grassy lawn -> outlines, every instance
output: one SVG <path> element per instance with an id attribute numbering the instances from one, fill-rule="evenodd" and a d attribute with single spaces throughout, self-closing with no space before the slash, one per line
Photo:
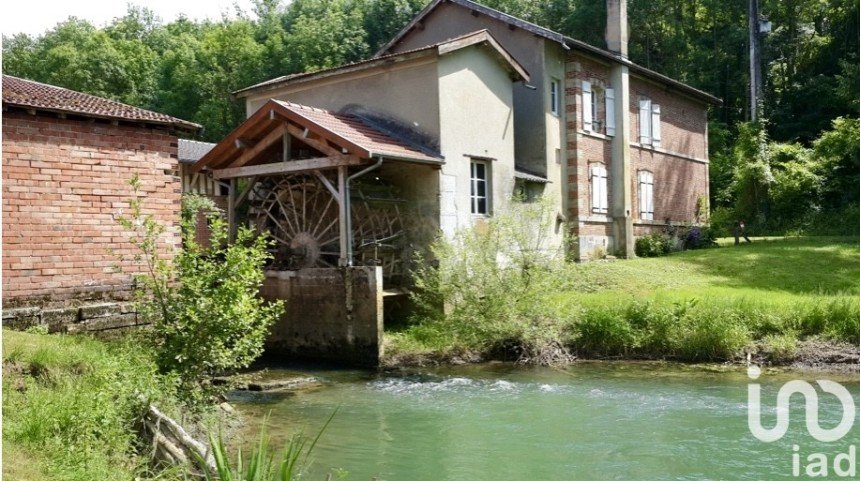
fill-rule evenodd
<path id="1" fill-rule="evenodd" d="M 720 248 L 686 251 L 659 258 L 645 258 L 614 262 L 596 262 L 573 266 L 573 284 L 562 296 L 586 304 L 624 301 L 634 299 L 651 299 L 663 301 L 674 301 L 694 298 L 722 302 L 758 302 L 777 308 L 794 302 L 860 295 L 860 238 L 755 238 L 752 244 L 733 245 L 733 239 L 720 239 Z"/>
<path id="2" fill-rule="evenodd" d="M 778 362 L 791 361 L 800 340 L 817 339 L 860 344 L 860 238 L 758 238 L 735 247 L 732 239 L 722 239 L 718 248 L 680 252 L 665 257 L 572 264 L 530 274 L 539 288 L 506 290 L 504 285 L 475 296 L 446 316 L 427 317 L 407 327 L 386 334 L 387 348 L 394 359 L 420 353 L 439 357 L 466 351 L 493 358 L 500 352 L 539 352 L 562 345 L 580 357 L 621 357 L 674 359 L 686 361 L 717 361 L 735 359 L 752 350 Z M 463 283 L 460 292 L 481 290 Z M 470 309 L 470 302 L 482 305 Z"/>

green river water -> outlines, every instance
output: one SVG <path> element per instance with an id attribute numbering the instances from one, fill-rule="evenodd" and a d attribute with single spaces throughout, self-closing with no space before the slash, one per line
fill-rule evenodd
<path id="1" fill-rule="evenodd" d="M 504 364 L 451 367 L 390 374 L 312 369 L 300 371 L 321 378 L 325 386 L 291 395 L 243 394 L 232 399 L 247 420 L 241 436 L 253 441 L 266 415 L 274 445 L 280 445 L 296 430 L 313 436 L 335 409 L 340 409 L 312 454 L 313 463 L 304 479 L 323 481 L 332 470 L 350 480 L 427 481 L 580 480 L 759 480 L 810 479 L 805 470 L 809 453 L 824 453 L 829 461 L 860 442 L 860 425 L 838 442 L 818 443 L 806 431 L 802 396 L 792 397 L 790 430 L 783 439 L 769 444 L 755 439 L 747 428 L 747 378 L 745 370 L 708 369 L 658 364 L 596 363 L 561 369 L 516 367 Z M 795 378 L 810 380 L 827 378 L 841 382 L 860 404 L 860 380 L 813 373 L 766 373 L 761 377 L 763 426 L 772 427 L 776 419 L 775 397 L 782 383 Z M 820 426 L 834 427 L 843 415 L 838 399 L 820 392 Z M 793 476 L 793 445 L 799 445 L 800 477 Z M 831 464 L 828 479 L 845 479 L 834 476 Z"/>

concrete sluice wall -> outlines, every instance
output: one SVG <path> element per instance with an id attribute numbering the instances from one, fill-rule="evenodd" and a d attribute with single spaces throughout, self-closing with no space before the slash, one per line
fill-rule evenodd
<path id="1" fill-rule="evenodd" d="M 267 300 L 282 299 L 286 301 L 286 311 L 284 316 L 272 326 L 266 348 L 267 355 L 330 361 L 361 366 L 377 366 L 382 355 L 383 313 L 383 284 L 381 267 L 360 266 L 339 268 L 310 268 L 291 271 L 268 271 L 260 294 Z"/>

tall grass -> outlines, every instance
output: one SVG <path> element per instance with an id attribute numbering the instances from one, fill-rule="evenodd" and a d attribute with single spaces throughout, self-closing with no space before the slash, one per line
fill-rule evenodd
<path id="1" fill-rule="evenodd" d="M 153 360 L 133 346 L 110 345 L 89 338 L 33 334 L 3 330 L 3 447 L 13 446 L 11 459 L 4 457 L 4 472 L 19 472 L 24 464 L 35 464 L 46 479 L 68 481 L 103 479 L 132 479 L 146 472 L 147 458 L 137 455 L 139 446 L 135 427 L 150 401 L 170 406 L 172 388 L 169 382 L 158 376 Z"/>
<path id="2" fill-rule="evenodd" d="M 588 358 L 656 358 L 689 361 L 721 361 L 736 358 L 744 351 L 761 345 L 774 360 L 788 361 L 801 339 L 815 338 L 860 344 L 860 246 L 855 239 L 805 239 L 687 252 L 665 258 L 571 265 L 533 249 L 526 264 L 510 253 L 521 245 L 509 237 L 517 232 L 511 219 L 501 216 L 490 221 L 486 228 L 464 231 L 452 241 L 440 240 L 432 247 L 440 268 L 419 270 L 416 298 L 424 308 L 408 328 L 388 336 L 387 349 L 397 358 L 413 352 L 444 356 L 469 352 L 481 357 L 511 358 L 550 344 L 560 345 L 572 353 Z M 520 223 L 519 231 L 534 232 L 539 230 Z M 532 210 L 532 219 L 541 212 Z"/>

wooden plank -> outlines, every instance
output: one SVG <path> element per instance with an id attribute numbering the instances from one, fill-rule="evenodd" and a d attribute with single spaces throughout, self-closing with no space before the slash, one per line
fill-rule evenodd
<path id="1" fill-rule="evenodd" d="M 259 142 L 244 152 L 235 160 L 229 164 L 229 168 L 234 168 L 243 166 L 252 160 L 270 146 L 276 141 L 282 138 L 287 131 L 287 124 L 281 124 L 268 134 Z"/>
<path id="2" fill-rule="evenodd" d="M 304 136 L 305 129 L 299 127 L 289 123 L 288 128 L 288 132 L 292 135 L 298 138 L 311 147 L 321 152 L 322 154 L 334 157 L 343 155 L 339 150 L 331 147 L 325 142 Z"/>
<path id="3" fill-rule="evenodd" d="M 357 157 L 338 154 L 338 157 L 324 157 L 284 162 L 279 162 L 257 165 L 222 169 L 213 171 L 213 176 L 217 179 L 231 179 L 241 177 L 245 177 L 291 173 L 304 172 L 331 168 L 345 166 L 363 165 L 366 161 Z"/>

